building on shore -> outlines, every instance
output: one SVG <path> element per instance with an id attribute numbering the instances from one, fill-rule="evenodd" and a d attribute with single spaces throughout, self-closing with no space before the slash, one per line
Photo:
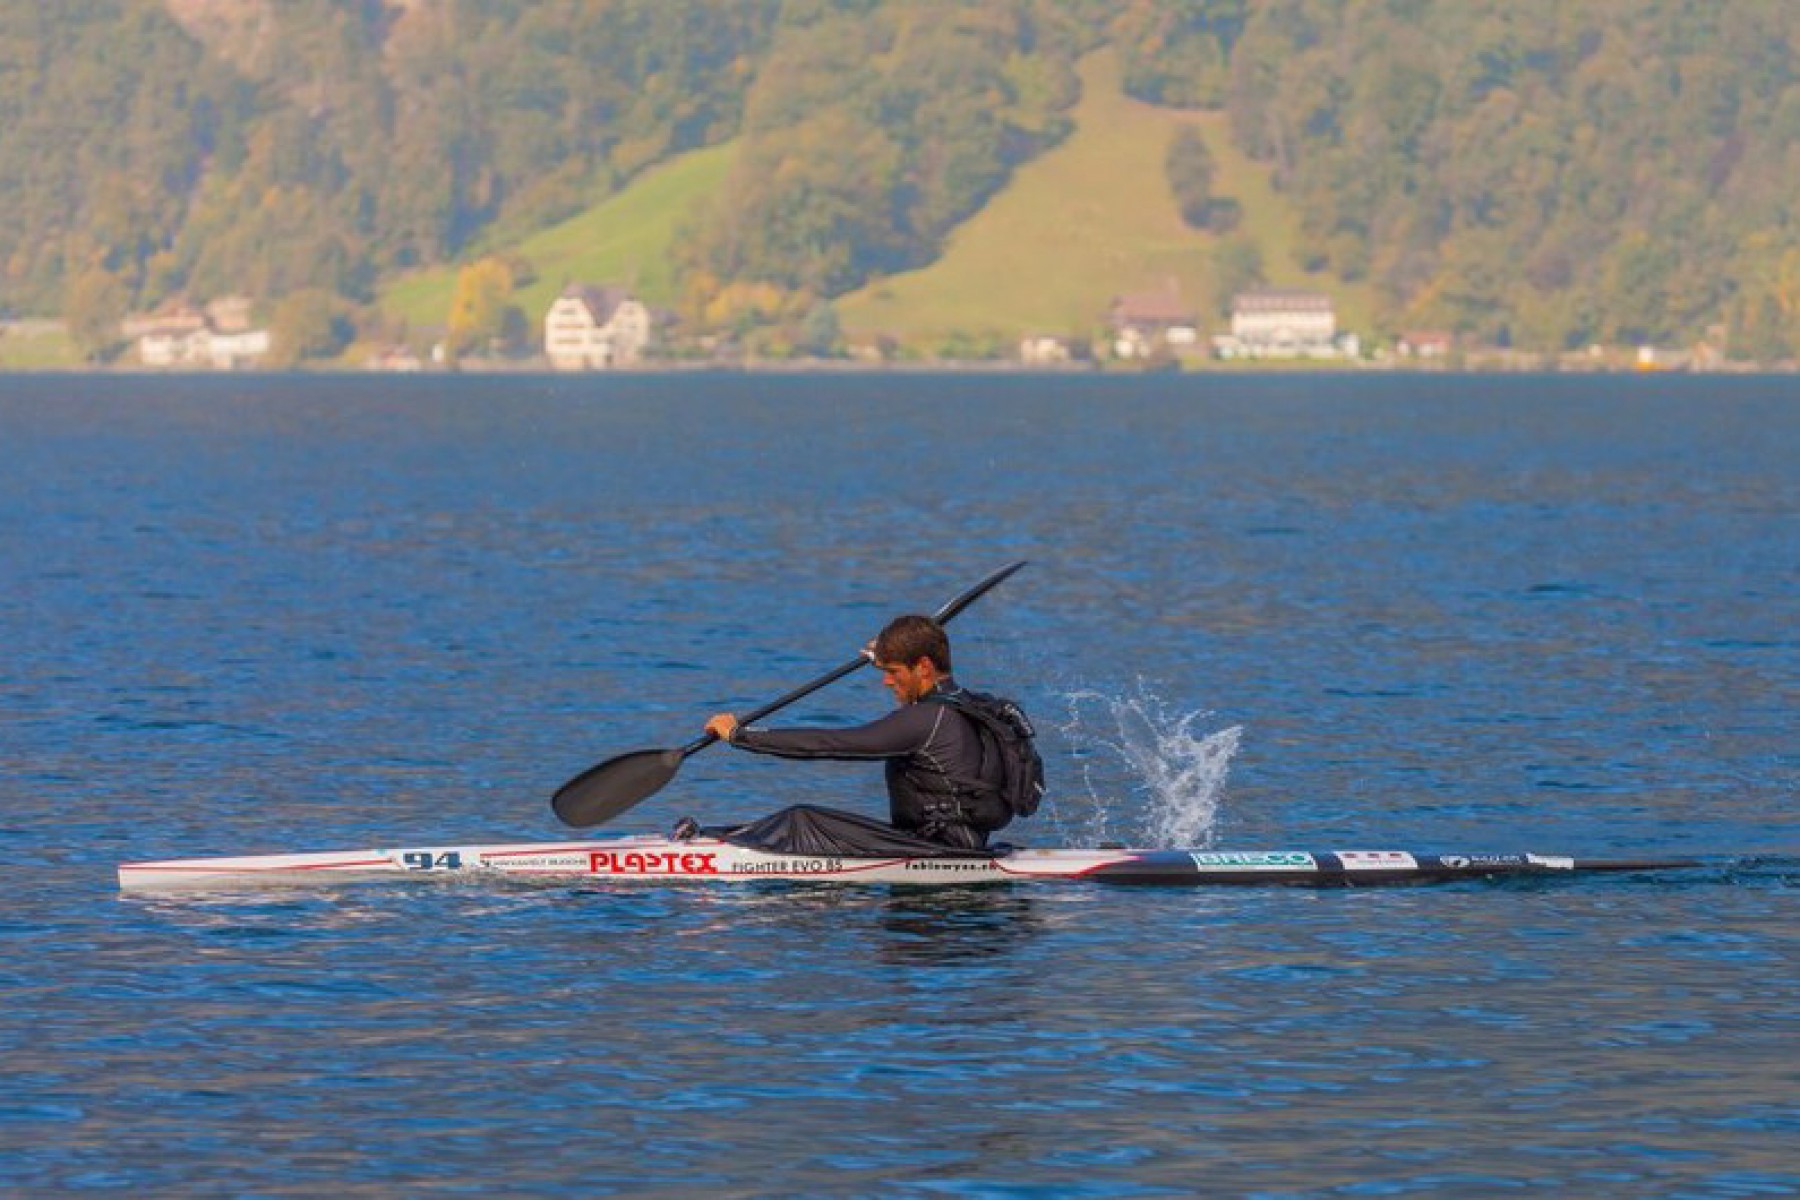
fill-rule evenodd
<path id="1" fill-rule="evenodd" d="M 1243 293 L 1233 298 L 1230 332 L 1213 338 L 1214 353 L 1222 359 L 1329 359 L 1356 352 L 1337 337 L 1335 312 L 1331 298 L 1323 293 L 1288 290 L 1263 290 Z"/>
<path id="2" fill-rule="evenodd" d="M 1175 354 L 1200 344 L 1198 321 L 1194 310 L 1183 301 L 1178 285 L 1172 282 L 1161 290 L 1117 296 L 1113 301 L 1108 314 L 1108 323 L 1112 331 L 1112 353 L 1118 359 L 1147 359 L 1160 353 Z"/>
<path id="3" fill-rule="evenodd" d="M 271 338 L 269 330 L 251 328 L 249 299 L 235 296 L 212 300 L 202 310 L 183 300 L 172 301 L 153 312 L 129 317 L 120 326 L 125 338 L 135 342 L 141 365 L 156 368 L 231 370 L 255 365 L 270 352 Z"/>
<path id="4" fill-rule="evenodd" d="M 1404 331 L 1395 342 L 1395 352 L 1400 358 L 1418 360 L 1424 362 L 1447 360 L 1455 349 L 1455 338 L 1450 332 L 1440 330 Z"/>
<path id="5" fill-rule="evenodd" d="M 651 344 L 654 322 L 650 309 L 622 288 L 570 285 L 553 302 L 544 319 L 544 350 L 554 370 L 590 370 L 632 366 L 642 361 Z"/>
<path id="6" fill-rule="evenodd" d="M 1074 359 L 1073 349 L 1068 338 L 1049 334 L 1028 334 L 1021 339 L 1019 350 L 1020 361 L 1024 364 L 1042 366 L 1067 364 Z"/>
<path id="7" fill-rule="evenodd" d="M 377 348 L 366 358 L 366 365 L 369 370 L 402 373 L 415 373 L 424 370 L 425 363 L 411 347 L 401 343 L 396 343 Z"/>

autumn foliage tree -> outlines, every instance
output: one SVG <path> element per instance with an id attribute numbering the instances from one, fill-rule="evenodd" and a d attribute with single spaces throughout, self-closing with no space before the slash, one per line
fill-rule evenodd
<path id="1" fill-rule="evenodd" d="M 464 356 L 477 351 L 509 352 L 518 348 L 526 328 L 525 315 L 513 302 L 513 271 L 506 261 L 497 257 L 486 257 L 460 270 L 446 324 L 446 346 L 453 355 Z"/>

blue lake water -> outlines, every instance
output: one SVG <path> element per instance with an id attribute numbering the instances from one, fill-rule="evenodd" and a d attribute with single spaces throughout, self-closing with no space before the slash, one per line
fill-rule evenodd
<path id="1" fill-rule="evenodd" d="M 1786 378 L 777 376 L 609 378 L 0 378 L 0 1031 L 0 1195 L 723 1195 L 1763 1196 L 1800 1193 L 1800 382 Z M 1040 845 L 1143 839 L 1215 801 L 1195 838 L 1217 847 L 1702 855 L 1708 866 L 1686 874 L 1348 891 L 549 886 L 416 882 L 207 897 L 120 897 L 115 864 L 163 857 L 565 837 L 546 801 L 564 777 L 616 751 L 686 742 L 714 710 L 750 708 L 843 661 L 893 612 L 930 609 L 1015 557 L 1033 564 L 956 622 L 959 676 L 1019 696 L 1042 721 L 1054 795 L 1044 814 L 1008 835 Z M 724 822 L 799 801 L 883 811 L 873 770 L 765 760 L 714 749 L 609 829 L 660 832 L 683 814 Z M 1223 791 L 1200 798 L 1144 773 L 1237 729 Z M 868 675 L 798 705 L 793 721 L 861 721 L 887 703 Z"/>

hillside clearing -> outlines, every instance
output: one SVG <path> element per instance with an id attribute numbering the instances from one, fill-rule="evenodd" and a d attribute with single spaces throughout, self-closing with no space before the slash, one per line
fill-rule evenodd
<path id="1" fill-rule="evenodd" d="M 1064 143 L 1019 170 L 1007 186 L 953 234 L 943 258 L 923 269 L 878 280 L 838 301 L 839 318 L 848 335 L 861 338 L 885 335 L 906 343 L 931 345 L 956 331 L 984 330 L 1012 339 L 1028 332 L 1081 335 L 1098 329 L 1116 295 L 1175 287 L 1208 327 L 1216 325 L 1222 299 L 1215 294 L 1211 259 L 1219 237 L 1191 229 L 1182 221 L 1164 173 L 1164 157 L 1175 131 L 1186 124 L 1200 130 L 1219 169 L 1214 194 L 1239 200 L 1244 212 L 1242 232 L 1258 243 L 1271 284 L 1329 290 L 1344 307 L 1343 289 L 1333 281 L 1306 275 L 1292 264 L 1295 218 L 1270 185 L 1266 168 L 1252 162 L 1230 144 L 1223 114 L 1175 111 L 1138 102 L 1123 95 L 1116 55 L 1100 50 L 1081 63 L 1083 95 L 1074 112 L 1076 128 Z"/>

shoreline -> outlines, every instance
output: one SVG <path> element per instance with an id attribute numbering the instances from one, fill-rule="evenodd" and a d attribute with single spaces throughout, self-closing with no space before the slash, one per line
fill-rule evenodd
<path id="1" fill-rule="evenodd" d="M 773 360 L 744 363 L 691 362 L 672 360 L 595 370 L 558 370 L 539 360 L 465 362 L 453 367 L 396 368 L 328 363 L 281 369 L 260 368 L 148 367 L 137 364 L 0 366 L 0 376 L 91 375 L 163 377 L 239 377 L 300 375 L 409 376 L 505 375 L 553 378 L 711 374 L 844 374 L 865 375 L 950 374 L 1083 376 L 1119 378 L 1364 374 L 1673 376 L 1678 375 L 1789 375 L 1800 373 L 1800 363 L 1723 362 L 1704 366 L 1646 367 L 1634 364 L 1573 364 L 1522 355 L 1508 362 L 1482 358 L 1458 363 L 1350 360 L 1276 361 L 1158 365 L 1154 367 L 1092 364 L 1030 364 L 1013 361 L 939 360 L 870 363 L 851 360 Z"/>

